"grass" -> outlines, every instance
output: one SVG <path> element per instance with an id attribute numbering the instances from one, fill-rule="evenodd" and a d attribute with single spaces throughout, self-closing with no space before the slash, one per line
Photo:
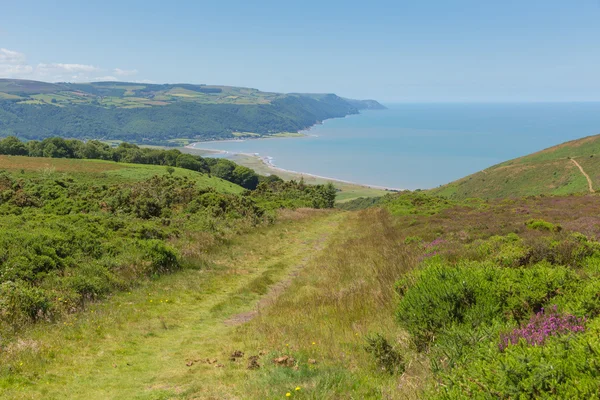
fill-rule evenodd
<path id="1" fill-rule="evenodd" d="M 517 197 L 542 194 L 549 195 L 562 195 L 588 192 L 587 180 L 570 160 L 575 159 L 590 176 L 594 186 L 600 184 L 600 163 L 594 161 L 600 154 L 600 134 L 561 144 L 530 155 L 505 162 L 430 191 L 433 194 L 454 199 L 463 199 L 471 197 L 490 198 L 496 198 Z"/>
<path id="2" fill-rule="evenodd" d="M 246 398 L 241 385 L 253 373 L 242 364 L 229 361 L 229 355 L 233 350 L 247 347 L 243 339 L 233 334 L 237 327 L 224 322 L 234 314 L 251 311 L 258 298 L 266 293 L 273 282 L 280 281 L 305 262 L 308 255 L 333 232 L 345 215 L 331 212 L 297 211 L 288 213 L 284 221 L 269 229 L 259 229 L 209 253 L 190 247 L 188 255 L 195 258 L 194 267 L 180 273 L 141 283 L 138 289 L 114 296 L 105 302 L 93 305 L 85 312 L 53 324 L 41 324 L 24 334 L 1 354 L 3 368 L 0 377 L 0 394 L 2 398 L 39 399 L 85 398 L 90 399 L 123 398 L 147 399 L 170 398 Z M 208 364 L 203 360 L 217 358 L 217 363 Z"/>
<path id="3" fill-rule="evenodd" d="M 74 173 L 86 179 L 93 179 L 109 183 L 128 181 L 140 181 L 150 178 L 155 175 L 163 175 L 167 173 L 166 168 L 162 166 L 120 163 L 109 161 L 97 160 L 63 159 L 43 158 L 19 156 L 6 156 L 0 155 L 0 170 L 19 171 L 23 170 L 24 173 L 38 174 L 45 171 L 50 172 L 57 172 Z M 244 189 L 234 184 L 214 177 L 181 168 L 174 168 L 173 176 L 185 176 L 195 181 L 200 188 L 211 187 L 220 192 L 229 193 L 241 193 Z"/>
<path id="4" fill-rule="evenodd" d="M 302 392 L 293 397 L 319 399 L 362 398 L 398 398 L 415 397 L 428 377 L 427 368 L 417 357 L 402 377 L 380 372 L 376 363 L 365 350 L 366 339 L 376 334 L 386 337 L 396 348 L 409 339 L 395 322 L 393 311 L 397 298 L 393 290 L 394 282 L 417 264 L 417 255 L 399 239 L 401 235 L 388 213 L 375 209 L 348 216 L 322 251 L 298 276 L 280 299 L 257 318 L 239 329 L 236 335 L 247 342 L 245 349 L 256 355 L 260 349 L 270 350 L 269 356 L 264 359 L 264 368 L 244 384 L 244 391 L 251 398 L 283 398 L 285 393 L 298 386 Z M 277 366 L 271 362 L 271 358 L 286 355 L 298 360 L 297 369 Z"/>
<path id="5" fill-rule="evenodd" d="M 560 197 L 536 197 L 483 202 L 476 207 L 452 206 L 437 208 L 433 214 L 418 209 L 429 205 L 413 202 L 414 211 L 392 214 L 378 207 L 355 213 L 340 212 L 288 211 L 274 227 L 261 228 L 204 254 L 194 238 L 185 238 L 190 269 L 157 279 L 141 282 L 138 289 L 115 296 L 65 320 L 36 326 L 4 350 L 0 363 L 4 367 L 0 382 L 3 398 L 45 399 L 64 398 L 128 398 L 147 399 L 178 398 L 237 399 L 292 398 L 323 399 L 355 398 L 392 399 L 419 398 L 435 384 L 428 353 L 420 353 L 394 316 L 400 298 L 393 287 L 407 273 L 415 270 L 434 248 L 448 260 L 468 259 L 509 264 L 521 258 L 522 245 L 496 239 L 502 234 L 509 239 L 518 236 L 524 243 L 539 251 L 563 252 L 560 247 L 538 248 L 548 234 L 555 240 L 576 231 L 598 240 L 600 207 L 597 195 Z M 382 372 L 375 358 L 364 350 L 368 338 L 384 337 L 407 366 L 402 375 Z M 533 229 L 531 220 L 550 227 L 561 226 L 563 231 Z M 288 356 L 295 360 L 288 366 L 277 366 L 272 359 Z M 258 356 L 259 369 L 247 369 L 250 356 Z M 231 354 L 239 350 L 246 355 L 230 360 Z"/>

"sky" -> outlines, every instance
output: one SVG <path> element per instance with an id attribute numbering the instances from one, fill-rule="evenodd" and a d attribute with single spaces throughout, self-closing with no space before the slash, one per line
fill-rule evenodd
<path id="1" fill-rule="evenodd" d="M 371 98 L 387 102 L 600 101 L 600 0 L 430 0 L 392 1 L 282 0 L 274 1 L 220 0 L 206 1 L 104 0 L 6 1 L 2 5 L 0 15 L 0 77 L 72 82 L 108 80 L 162 83 L 202 83 L 252 87 L 267 91 L 335 93 L 344 97 Z"/>

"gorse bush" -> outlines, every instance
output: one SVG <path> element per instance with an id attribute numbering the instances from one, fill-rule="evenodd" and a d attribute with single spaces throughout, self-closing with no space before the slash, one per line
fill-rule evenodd
<path id="1" fill-rule="evenodd" d="M 451 266 L 434 259 L 425 268 L 410 275 L 398 283 L 397 288 L 401 298 L 397 314 L 398 320 L 412 335 L 417 348 L 424 349 L 442 332 L 454 325 L 464 325 L 474 329 L 483 324 L 490 325 L 496 318 L 505 321 L 520 321 L 531 313 L 539 311 L 544 304 L 558 294 L 560 290 L 564 290 L 574 286 L 580 281 L 577 275 L 567 268 L 542 264 L 526 268 L 500 269 L 489 263 L 480 263 L 468 262 L 458 265 Z"/>
<path id="2" fill-rule="evenodd" d="M 173 272 L 182 267 L 183 260 L 175 243 L 181 238 L 205 231 L 217 240 L 273 220 L 279 207 L 331 207 L 330 188 L 326 186 L 313 187 L 273 180 L 262 184 L 260 191 L 238 195 L 220 193 L 210 189 L 199 189 L 193 180 L 167 173 L 134 183 L 107 184 L 85 175 L 68 175 L 51 172 L 43 174 L 15 175 L 0 170 L 0 336 L 6 330 L 15 331 L 28 322 L 52 319 L 64 312 L 72 312 L 113 291 L 130 287 L 139 278 Z"/>
<path id="3" fill-rule="evenodd" d="M 562 227 L 560 225 L 556 225 L 541 219 L 531 219 L 526 222 L 526 226 L 531 229 L 539 230 L 544 231 L 555 231 L 557 232 L 562 230 Z"/>

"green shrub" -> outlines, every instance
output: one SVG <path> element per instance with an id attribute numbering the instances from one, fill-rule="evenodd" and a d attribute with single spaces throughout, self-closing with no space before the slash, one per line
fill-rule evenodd
<path id="1" fill-rule="evenodd" d="M 160 273 L 171 272 L 180 267 L 177 255 L 174 249 L 166 245 L 161 240 L 147 240 L 144 245 L 146 253 L 145 257 L 150 263 L 150 273 Z"/>
<path id="2" fill-rule="evenodd" d="M 444 399 L 484 398 L 527 399 L 547 398 L 564 399 L 584 399 L 597 398 L 600 387 L 600 365 L 597 361 L 600 353 L 600 343 L 598 339 L 598 329 L 582 334 L 549 338 L 544 346 L 530 346 L 523 343 L 509 347 L 503 352 L 499 352 L 494 346 L 482 347 L 476 356 L 472 357 L 468 363 L 456 368 L 449 373 L 441 375 L 441 383 L 433 393 L 429 393 L 426 397 Z"/>
<path id="3" fill-rule="evenodd" d="M 28 322 L 34 322 L 40 319 L 50 316 L 52 308 L 50 299 L 46 295 L 42 289 L 33 286 L 23 281 L 10 281 L 0 284 L 0 314 L 1 320 L 6 321 L 15 327 L 18 327 Z"/>
<path id="4" fill-rule="evenodd" d="M 405 369 L 405 364 L 403 358 L 389 343 L 386 338 L 379 334 L 374 334 L 376 335 L 366 337 L 366 342 L 365 350 L 373 356 L 379 369 L 391 375 L 396 374 L 402 374 Z"/>
<path id="5" fill-rule="evenodd" d="M 529 219 L 525 224 L 528 228 L 536 230 L 547 231 L 557 232 L 562 230 L 562 227 L 560 225 L 556 225 L 541 219 Z"/>
<path id="6" fill-rule="evenodd" d="M 412 336 L 415 344 L 420 351 L 426 349 L 439 334 L 454 325 L 466 325 L 473 329 L 483 325 L 490 325 L 498 318 L 505 321 L 520 321 L 538 310 L 554 297 L 577 284 L 579 280 L 576 274 L 567 268 L 542 264 L 526 268 L 496 268 L 493 263 L 462 262 L 457 265 L 446 265 L 438 259 L 433 259 L 425 268 L 406 277 L 397 284 L 397 290 L 401 297 L 397 312 L 397 318 Z"/>
<path id="7" fill-rule="evenodd" d="M 405 238 L 404 243 L 405 244 L 421 243 L 423 240 L 421 237 L 417 236 L 410 236 Z"/>

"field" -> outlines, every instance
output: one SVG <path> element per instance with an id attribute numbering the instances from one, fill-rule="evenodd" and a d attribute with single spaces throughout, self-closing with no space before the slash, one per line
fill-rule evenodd
<path id="1" fill-rule="evenodd" d="M 199 253 L 198 267 L 154 281 L 147 281 L 142 286 L 125 293 L 113 296 L 110 300 L 90 307 L 83 314 L 72 316 L 57 324 L 40 325 L 20 339 L 19 344 L 3 355 L 3 362 L 14 363 L 20 377 L 16 380 L 5 373 L 0 376 L 0 393 L 3 398 L 42 399 L 78 398 L 95 399 L 118 398 L 186 398 L 194 393 L 203 393 L 207 397 L 236 393 L 237 389 L 230 384 L 246 379 L 251 373 L 240 363 L 229 362 L 227 353 L 245 345 L 244 340 L 234 336 L 238 323 L 226 322 L 231 316 L 253 310 L 259 300 L 274 282 L 286 279 L 307 261 L 306 254 L 321 246 L 340 221 L 340 215 L 307 211 L 301 211 L 287 216 L 274 228 L 255 232 L 232 241 L 229 245 L 206 253 L 202 247 L 188 249 Z M 208 364 L 203 360 L 213 358 L 218 361 Z"/>
<path id="2" fill-rule="evenodd" d="M 166 167 L 150 165 L 130 164 L 99 160 L 90 160 L 13 156 L 0 155 L 0 170 L 17 171 L 23 171 L 30 176 L 41 174 L 63 173 L 74 174 L 97 182 L 114 183 L 132 181 L 140 181 L 148 179 L 155 175 L 163 175 L 167 173 Z M 211 188 L 224 193 L 240 193 L 244 190 L 236 185 L 218 178 L 196 173 L 192 171 L 180 168 L 174 168 L 173 176 L 190 178 L 201 188 Z"/>
<path id="3" fill-rule="evenodd" d="M 463 199 L 471 197 L 490 198 L 517 197 L 542 194 L 553 195 L 560 195 L 589 192 L 589 183 L 593 190 L 600 187 L 600 164 L 597 160 L 600 155 L 600 135 L 569 142 L 523 157 L 505 162 L 430 191 L 433 194 L 455 199 Z M 590 178 L 590 184 L 573 161 L 576 161 Z"/>
<path id="4" fill-rule="evenodd" d="M 206 104 L 229 104 L 252 105 L 267 104 L 282 95 L 275 93 L 262 92 L 256 89 L 226 86 L 210 85 L 192 85 L 188 84 L 174 85 L 152 85 L 118 82 L 107 82 L 83 84 L 51 84 L 42 82 L 5 80 L 0 82 L 0 99 L 22 100 L 23 104 L 49 104 L 59 106 L 78 104 L 97 105 L 103 107 L 135 108 L 167 105 L 178 101 L 182 101 Z"/>

